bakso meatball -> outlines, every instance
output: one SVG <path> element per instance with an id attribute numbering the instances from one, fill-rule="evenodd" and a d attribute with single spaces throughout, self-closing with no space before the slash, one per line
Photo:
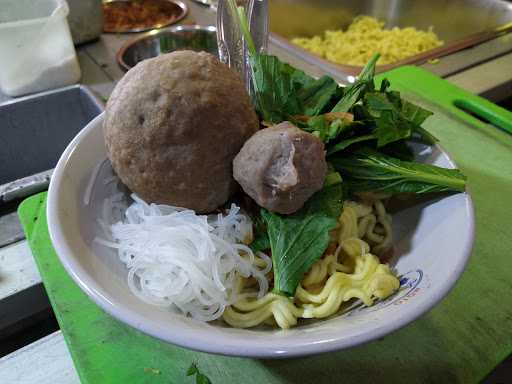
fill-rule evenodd
<path id="1" fill-rule="evenodd" d="M 190 208 L 201 213 L 209 212 L 226 202 L 238 186 L 232 176 L 232 161 L 244 143 L 259 127 L 258 119 L 245 88 L 238 75 L 212 55 L 202 52 L 178 51 L 141 62 L 127 73 L 116 86 L 107 104 L 104 125 L 104 132 L 107 154 L 115 171 L 125 185 L 146 201 Z"/>
<path id="2" fill-rule="evenodd" d="M 257 204 L 271 211 L 283 214 L 290 214 L 301 208 L 310 196 L 322 188 L 327 170 L 323 142 L 316 137 L 296 127 L 287 121 L 275 126 L 258 131 L 246 142 L 234 160 L 233 165 L 234 177 L 246 193 L 255 200 Z"/>

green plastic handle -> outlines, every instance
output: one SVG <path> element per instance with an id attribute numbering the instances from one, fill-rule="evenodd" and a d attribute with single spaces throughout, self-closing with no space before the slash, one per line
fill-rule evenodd
<path id="1" fill-rule="evenodd" d="M 506 110 L 496 105 L 489 102 L 486 102 L 481 99 L 476 103 L 474 100 L 461 98 L 453 101 L 453 105 L 459 109 L 474 116 L 479 119 L 489 123 L 502 130 L 512 135 L 512 112 Z"/>
<path id="2" fill-rule="evenodd" d="M 418 96 L 448 111 L 468 124 L 478 128 L 483 128 L 487 126 L 491 126 L 512 135 L 512 112 L 496 105 L 489 101 L 462 89 L 440 78 L 433 74 L 415 66 L 402 66 L 378 75 L 376 80 L 382 80 L 384 77 L 389 79 L 393 87 L 405 92 L 409 92 Z"/>

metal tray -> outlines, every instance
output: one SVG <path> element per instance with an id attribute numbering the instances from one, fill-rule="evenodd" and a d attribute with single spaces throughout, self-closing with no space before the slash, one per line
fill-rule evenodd
<path id="1" fill-rule="evenodd" d="M 188 7 L 184 2 L 177 0 L 159 0 L 163 5 L 171 8 L 176 11 L 176 16 L 167 20 L 162 23 L 147 24 L 138 28 L 108 28 L 107 21 L 107 11 L 106 7 L 113 5 L 126 5 L 132 2 L 131 0 L 103 0 L 104 26 L 103 32 L 108 33 L 135 33 L 142 32 L 165 27 L 180 22 L 188 13 Z"/>
<path id="2" fill-rule="evenodd" d="M 85 86 L 76 85 L 17 99 L 0 105 L 0 165 L 0 204 L 30 195 L 47 188 L 52 171 L 64 149 L 72 139 L 83 127 L 103 110 L 103 104 Z"/>
<path id="3" fill-rule="evenodd" d="M 289 39 L 299 36 L 309 37 L 320 34 L 329 29 L 345 29 L 357 15 L 369 15 L 385 21 L 385 28 L 411 26 L 424 30 L 432 26 L 437 35 L 445 42 L 443 46 L 392 64 L 377 67 L 377 71 L 381 72 L 405 64 L 419 64 L 463 49 L 494 38 L 499 35 L 512 31 L 512 2 L 500 0 L 418 0 L 414 1 L 396 0 L 271 0 L 269 6 L 271 40 L 274 44 L 305 61 L 319 67 L 328 73 L 344 74 L 344 80 L 348 83 L 354 81 L 354 76 L 360 72 L 361 67 L 333 63 L 312 54 L 291 43 Z"/>

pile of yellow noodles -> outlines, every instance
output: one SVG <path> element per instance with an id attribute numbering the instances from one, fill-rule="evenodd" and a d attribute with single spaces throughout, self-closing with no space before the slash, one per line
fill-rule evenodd
<path id="1" fill-rule="evenodd" d="M 286 329 L 296 325 L 299 318 L 327 318 L 343 309 L 343 304 L 354 299 L 359 299 L 367 306 L 372 305 L 376 299 L 383 299 L 388 297 L 399 288 L 399 281 L 386 264 L 382 264 L 372 252 L 379 253 L 385 252 L 392 244 L 391 225 L 391 217 L 387 214 L 381 201 L 378 200 L 371 204 L 363 204 L 350 201 L 345 202 L 343 211 L 339 219 L 339 225 L 334 236 L 332 251 L 325 254 L 323 258 L 316 262 L 302 280 L 297 289 L 294 298 L 290 298 L 270 292 L 260 299 L 254 298 L 257 288 L 253 280 L 239 277 L 236 289 L 239 299 L 224 311 L 223 318 L 230 326 L 241 328 L 253 327 L 262 324 L 266 324 Z"/>
<path id="2" fill-rule="evenodd" d="M 333 62 L 357 66 L 364 66 L 374 53 L 379 52 L 381 56 L 377 64 L 383 65 L 395 62 L 443 45 L 443 43 L 431 29 L 424 31 L 418 30 L 414 27 L 383 29 L 384 23 L 370 16 L 360 16 L 355 18 L 346 31 L 339 30 L 335 31 L 325 31 L 324 36 L 315 36 L 311 38 L 292 38 L 293 43 L 314 54 Z"/>

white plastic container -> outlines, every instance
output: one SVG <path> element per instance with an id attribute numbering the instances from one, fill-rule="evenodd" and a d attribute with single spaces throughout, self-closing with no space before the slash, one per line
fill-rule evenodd
<path id="1" fill-rule="evenodd" d="M 18 96 L 73 84 L 80 80 L 81 73 L 72 40 L 67 20 L 69 9 L 65 0 L 0 0 L 0 90 L 10 96 Z"/>

